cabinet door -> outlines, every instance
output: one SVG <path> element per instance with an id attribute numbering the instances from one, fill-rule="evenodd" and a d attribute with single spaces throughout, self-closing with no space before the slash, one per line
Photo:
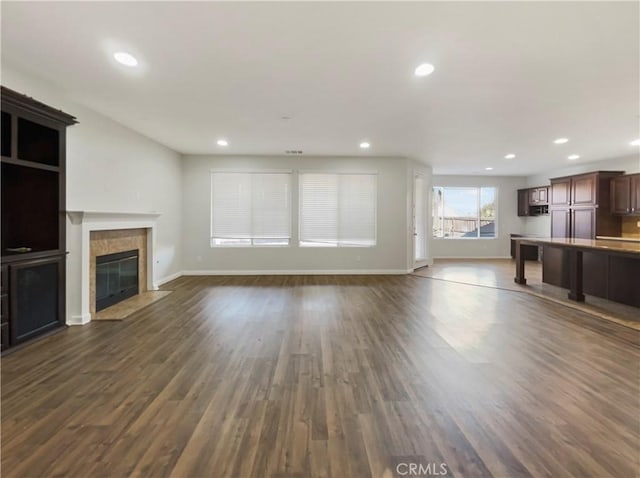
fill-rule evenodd
<path id="1" fill-rule="evenodd" d="M 556 247 L 544 246 L 543 249 L 543 257 L 542 278 L 543 282 L 560 287 L 565 288 L 569 288 L 569 265 L 568 267 L 569 257 L 568 250 Z"/>
<path id="2" fill-rule="evenodd" d="M 550 209 L 551 231 L 551 237 L 559 237 L 561 238 L 570 237 L 570 209 Z"/>
<path id="3" fill-rule="evenodd" d="M 64 323 L 64 257 L 53 257 L 45 259 L 34 260 L 10 265 L 10 290 L 11 312 L 10 328 L 11 344 L 14 345 L 44 333 L 57 327 Z"/>
<path id="4" fill-rule="evenodd" d="M 572 205 L 577 206 L 597 205 L 597 195 L 596 191 L 597 181 L 597 175 L 593 174 L 589 174 L 587 175 L 576 176 L 572 178 L 571 185 L 571 201 Z"/>
<path id="5" fill-rule="evenodd" d="M 538 188 L 538 198 L 540 203 L 547 204 L 548 202 L 548 187 Z"/>
<path id="6" fill-rule="evenodd" d="M 518 191 L 518 216 L 529 216 L 529 189 L 522 189 Z"/>
<path id="7" fill-rule="evenodd" d="M 532 205 L 537 205 L 539 202 L 539 190 L 538 188 L 534 188 L 529 190 L 529 204 Z"/>
<path id="8" fill-rule="evenodd" d="M 640 215 L 640 175 L 632 175 L 630 183 L 630 209 L 632 214 L 636 215 Z"/>
<path id="9" fill-rule="evenodd" d="M 5 350 L 9 345 L 9 325 L 8 302 L 8 296 L 5 294 L 1 294 L 0 297 L 0 350 Z"/>
<path id="10" fill-rule="evenodd" d="M 631 191 L 630 193 L 631 179 L 629 176 L 619 176 L 611 179 L 610 189 L 611 201 L 611 212 L 614 214 L 626 214 L 630 212 L 630 205 Z"/>
<path id="11" fill-rule="evenodd" d="M 565 207 L 570 205 L 571 197 L 570 192 L 571 194 L 571 181 L 568 177 L 564 179 L 558 180 L 553 180 L 550 188 L 550 202 L 551 206 L 565 206 Z"/>
<path id="12" fill-rule="evenodd" d="M 587 208 L 583 209 L 574 209 L 572 212 L 571 237 L 583 239 L 595 239 L 595 233 L 596 229 L 595 225 L 596 219 L 596 212 L 595 208 Z"/>
<path id="13" fill-rule="evenodd" d="M 613 256 L 609 256 L 610 263 L 609 276 L 608 299 L 619 302 L 640 308 L 640 283 L 637 279 L 640 275 L 640 259 L 634 259 L 629 257 Z"/>

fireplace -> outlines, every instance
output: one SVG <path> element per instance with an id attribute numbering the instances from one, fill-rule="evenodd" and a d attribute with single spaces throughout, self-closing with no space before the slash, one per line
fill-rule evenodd
<path id="1" fill-rule="evenodd" d="M 96 257 L 95 307 L 96 312 L 136 295 L 139 293 L 139 249 L 103 255 Z"/>
<path id="2" fill-rule="evenodd" d="M 72 250 L 67 259 L 68 281 L 70 290 L 79 291 L 79 295 L 71 294 L 67 304 L 67 325 L 83 325 L 97 318 L 96 305 L 96 258 L 101 255 L 124 252 L 137 249 L 139 254 L 138 263 L 138 294 L 155 289 L 153 281 L 155 265 L 155 255 L 156 221 L 161 214 L 156 212 L 111 212 L 89 211 L 66 211 L 71 223 L 67 223 L 67 240 L 69 245 L 75 245 L 76 250 Z"/>

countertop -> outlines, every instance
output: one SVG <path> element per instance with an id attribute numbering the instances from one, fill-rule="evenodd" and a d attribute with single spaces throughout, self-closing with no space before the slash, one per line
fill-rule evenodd
<path id="1" fill-rule="evenodd" d="M 563 247 L 581 249 L 607 250 L 613 252 L 627 253 L 640 255 L 640 242 L 630 241 L 595 239 L 553 238 L 542 238 L 527 237 L 523 238 L 513 238 L 516 242 L 555 245 Z"/>
<path id="2" fill-rule="evenodd" d="M 628 241 L 626 242 L 636 242 L 640 243 L 640 238 L 628 237 L 620 237 L 600 236 L 596 236 L 596 239 L 603 240 Z"/>

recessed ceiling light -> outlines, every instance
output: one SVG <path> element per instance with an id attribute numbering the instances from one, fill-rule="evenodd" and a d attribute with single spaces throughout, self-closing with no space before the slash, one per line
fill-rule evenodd
<path id="1" fill-rule="evenodd" d="M 640 139 L 637 139 L 633 141 L 630 144 L 630 145 L 635 146 L 640 146 Z"/>
<path id="2" fill-rule="evenodd" d="M 576 154 L 573 154 L 567 157 L 569 158 L 567 159 L 572 160 L 576 160 L 580 158 L 580 156 Z"/>
<path id="3" fill-rule="evenodd" d="M 422 64 L 421 64 L 417 67 L 416 68 L 414 72 L 415 75 L 421 77 L 430 75 L 435 70 L 434 66 L 428 63 L 424 63 Z"/>
<path id="4" fill-rule="evenodd" d="M 361 142 L 359 146 L 359 147 L 363 149 L 367 149 L 370 148 L 370 143 L 366 142 Z"/>
<path id="5" fill-rule="evenodd" d="M 490 171 L 494 169 L 493 167 L 486 167 L 485 170 Z"/>
<path id="6" fill-rule="evenodd" d="M 228 141 L 224 139 L 220 139 L 217 141 L 217 145 L 220 146 L 228 146 Z"/>
<path id="7" fill-rule="evenodd" d="M 517 156 L 516 155 L 511 153 L 506 155 L 505 154 L 505 159 L 513 159 Z"/>
<path id="8" fill-rule="evenodd" d="M 564 144 L 568 142 L 570 140 L 567 138 L 559 138 L 555 140 L 554 139 L 554 144 Z"/>
<path id="9" fill-rule="evenodd" d="M 114 58 L 120 63 L 126 66 L 133 67 L 137 66 L 139 64 L 138 63 L 137 59 L 130 54 L 125 52 L 118 52 L 114 54 Z"/>

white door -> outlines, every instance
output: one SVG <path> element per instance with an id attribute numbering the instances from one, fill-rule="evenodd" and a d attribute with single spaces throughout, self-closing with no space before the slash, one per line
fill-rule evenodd
<path id="1" fill-rule="evenodd" d="M 426 235 L 427 231 L 427 206 L 425 186 L 425 182 L 422 176 L 418 175 L 414 177 L 413 211 L 414 239 L 414 268 L 418 268 L 427 265 L 427 239 Z"/>

